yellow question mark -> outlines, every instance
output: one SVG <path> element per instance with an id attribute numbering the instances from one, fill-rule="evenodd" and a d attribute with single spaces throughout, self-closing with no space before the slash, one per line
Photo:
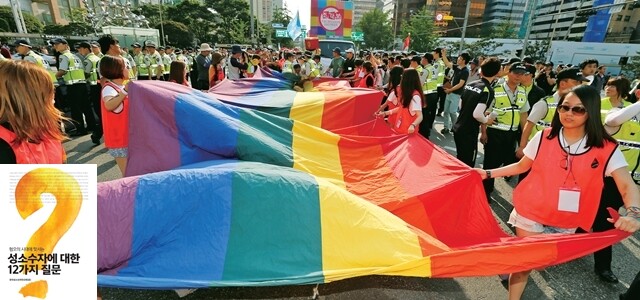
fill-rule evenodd
<path id="1" fill-rule="evenodd" d="M 55 196 L 56 206 L 46 222 L 31 236 L 24 254 L 27 258 L 33 254 L 38 258 L 38 254 L 51 254 L 58 241 L 68 230 L 74 222 L 79 212 L 82 202 L 82 194 L 80 186 L 74 177 L 58 169 L 52 168 L 38 168 L 26 173 L 19 181 L 16 187 L 15 193 L 16 207 L 21 217 L 25 219 L 44 206 L 40 198 L 43 193 L 49 193 Z M 44 279 L 26 284 L 19 292 L 25 297 L 30 296 L 45 299 L 48 291 L 48 284 Z M 36 265 L 37 270 L 42 270 L 41 265 Z"/>

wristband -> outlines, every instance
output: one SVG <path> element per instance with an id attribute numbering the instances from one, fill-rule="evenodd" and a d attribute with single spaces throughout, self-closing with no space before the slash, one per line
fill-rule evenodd
<path id="1" fill-rule="evenodd" d="M 640 208 L 635 206 L 631 206 L 625 209 L 627 210 L 625 217 L 626 216 L 627 216 L 635 218 L 639 220 L 640 220 Z"/>
<path id="2" fill-rule="evenodd" d="M 490 170 L 485 170 L 487 179 L 491 179 L 492 178 L 492 174 Z"/>

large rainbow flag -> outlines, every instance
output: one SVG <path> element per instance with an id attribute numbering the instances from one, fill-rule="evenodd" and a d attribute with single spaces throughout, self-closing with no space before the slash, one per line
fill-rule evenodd
<path id="1" fill-rule="evenodd" d="M 177 85 L 157 82 L 134 82 L 131 87 L 128 178 L 99 184 L 98 281 L 100 286 L 166 289 L 238 285 L 282 285 L 326 282 L 364 275 L 386 275 L 447 277 L 496 275 L 559 264 L 588 254 L 627 237 L 627 233 L 615 230 L 601 233 L 576 235 L 552 235 L 524 238 L 510 237 L 500 229 L 487 204 L 478 175 L 453 157 L 419 136 L 394 135 L 380 119 L 331 131 L 295 119 L 245 107 L 234 106 L 215 99 L 213 94 L 206 94 Z"/>

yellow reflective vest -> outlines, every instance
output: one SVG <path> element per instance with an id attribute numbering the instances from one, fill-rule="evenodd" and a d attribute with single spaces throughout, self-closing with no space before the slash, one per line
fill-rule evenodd
<path id="1" fill-rule="evenodd" d="M 437 87 L 442 87 L 444 82 L 445 76 L 445 66 L 444 62 L 441 58 L 436 61 L 437 75 Z"/>
<path id="2" fill-rule="evenodd" d="M 635 117 L 623 123 L 618 130 L 612 136 L 618 141 L 619 147 L 628 165 L 628 170 L 630 173 L 632 178 L 636 184 L 640 184 L 640 170 L 637 169 L 640 165 L 640 121 Z M 612 108 L 611 104 L 608 97 L 602 99 L 601 104 L 601 117 L 604 122 L 606 116 Z"/>
<path id="3" fill-rule="evenodd" d="M 526 92 L 523 86 L 517 86 L 516 90 L 514 94 L 514 99 L 511 99 L 505 90 L 504 85 L 500 85 L 494 88 L 495 94 L 495 103 L 492 111 L 497 113 L 496 122 L 487 128 L 491 128 L 506 131 L 513 131 L 518 130 L 520 122 L 520 115 L 524 106 L 527 102 Z"/>
<path id="4" fill-rule="evenodd" d="M 425 82 L 423 86 L 423 93 L 426 94 L 437 92 L 438 82 L 438 72 L 435 66 L 428 64 L 424 69 L 427 74 L 427 76 Z"/>
<path id="5" fill-rule="evenodd" d="M 92 53 L 89 53 L 86 58 L 91 64 L 92 69 L 90 74 L 87 80 L 90 85 L 97 85 L 98 77 L 98 70 L 97 70 L 100 59 L 98 56 Z"/>
<path id="6" fill-rule="evenodd" d="M 529 141 L 533 138 L 538 131 L 542 131 L 546 128 L 551 126 L 551 122 L 556 111 L 557 106 L 557 102 L 553 96 L 549 96 L 539 101 L 544 101 L 547 106 L 547 112 L 544 118 L 539 121 L 534 126 L 529 137 Z"/>
<path id="7" fill-rule="evenodd" d="M 71 85 L 79 83 L 84 83 L 86 82 L 83 68 L 81 67 L 83 66 L 79 58 L 67 50 L 60 54 L 65 57 L 69 60 L 68 68 L 67 72 L 62 77 L 64 81 L 65 85 Z"/>

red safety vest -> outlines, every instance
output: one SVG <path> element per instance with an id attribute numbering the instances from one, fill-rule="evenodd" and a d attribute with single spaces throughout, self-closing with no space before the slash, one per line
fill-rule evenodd
<path id="1" fill-rule="evenodd" d="M 398 118 L 394 124 L 394 127 L 397 132 L 406 134 L 408 133 L 408 129 L 413 122 L 417 119 L 417 115 L 412 115 L 410 110 L 410 106 L 408 107 L 402 107 L 402 102 L 403 102 L 401 98 L 399 98 L 399 106 L 401 106 L 400 111 L 396 114 L 398 114 Z M 412 97 L 420 94 L 416 91 L 413 91 Z M 418 131 L 417 126 L 414 129 L 414 133 Z"/>
<path id="2" fill-rule="evenodd" d="M 398 85 L 395 90 L 396 91 L 390 91 L 389 94 L 394 93 L 395 93 L 397 104 L 395 104 L 389 101 L 388 104 L 388 111 L 390 111 L 399 106 L 400 106 L 400 89 Z M 399 116 L 396 114 L 392 114 L 388 116 L 387 121 L 392 127 L 396 125 L 397 116 Z"/>
<path id="3" fill-rule="evenodd" d="M 101 95 L 101 104 L 102 120 L 105 144 L 105 147 L 113 149 L 118 148 L 127 148 L 128 146 L 129 103 L 127 95 L 121 104 L 124 106 L 122 111 L 118 113 L 112 111 L 108 111 L 105 106 L 104 101 L 102 101 L 102 93 Z M 117 92 L 121 92 L 121 88 L 109 81 L 105 81 L 105 83 L 102 87 L 103 91 L 106 86 L 114 88 Z"/>
<path id="4" fill-rule="evenodd" d="M 580 190 L 579 207 L 578 212 L 559 211 L 558 206 L 560 189 L 565 186 L 565 178 L 568 186 L 573 185 L 573 179 L 568 170 L 564 170 L 567 155 L 560 145 L 558 136 L 551 140 L 546 138 L 552 129 L 547 127 L 542 134 L 541 141 L 536 158 L 533 162 L 530 174 L 513 190 L 513 203 L 518 214 L 544 225 L 565 228 L 573 228 L 580 227 L 586 230 L 590 229 L 598 209 L 603 186 L 604 173 L 607 165 L 618 144 L 606 141 L 603 148 L 591 147 L 586 153 L 570 156 L 572 173 Z"/>
<path id="5" fill-rule="evenodd" d="M 27 142 L 23 142 L 15 146 L 13 142 L 17 137 L 15 133 L 1 126 L 0 127 L 0 139 L 5 141 L 10 145 L 16 156 L 16 160 L 17 164 L 63 164 L 66 160 L 66 155 L 61 142 L 56 140 L 50 139 L 43 141 L 38 144 Z"/>
<path id="6" fill-rule="evenodd" d="M 366 85 L 367 78 L 371 77 L 373 80 L 375 86 L 375 79 L 373 75 L 372 74 L 368 74 L 359 81 L 358 87 L 365 88 L 371 88 Z"/>

